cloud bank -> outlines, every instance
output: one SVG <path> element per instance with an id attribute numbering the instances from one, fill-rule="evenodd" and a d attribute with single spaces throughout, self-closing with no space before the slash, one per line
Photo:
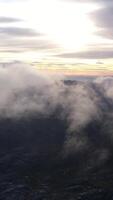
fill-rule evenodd
<path id="1" fill-rule="evenodd" d="M 89 86 L 79 85 L 78 84 L 74 87 L 68 87 L 64 85 L 61 77 L 53 76 L 53 77 L 48 74 L 44 74 L 39 72 L 35 69 L 31 68 L 30 66 L 19 64 L 13 64 L 8 66 L 0 67 L 0 72 L 1 76 L 0 81 L 1 82 L 0 86 L 1 96 L 0 111 L 0 115 L 3 114 L 2 110 L 5 110 L 5 113 L 7 113 L 7 116 L 14 116 L 22 114 L 27 111 L 28 113 L 36 111 L 38 113 L 51 113 L 56 107 L 60 105 L 64 110 L 64 114 L 68 115 L 68 119 L 72 119 L 76 118 L 76 126 L 82 125 L 87 121 L 93 116 L 98 112 L 94 112 L 96 109 L 96 95 Z M 92 98 L 91 93 L 93 96 Z M 89 108 L 90 105 L 90 110 Z"/>
<path id="2" fill-rule="evenodd" d="M 6 119 L 17 120 L 21 120 L 29 118 L 34 117 L 38 119 L 49 119 L 53 116 L 57 119 L 65 121 L 67 125 L 67 130 L 66 130 L 64 143 L 62 149 L 62 156 L 65 157 L 75 154 L 79 151 L 85 151 L 90 148 L 91 155 L 98 155 L 98 160 L 104 160 L 108 158 L 109 152 L 112 147 L 108 142 L 113 140 L 113 135 L 110 122 L 113 116 L 113 78 L 101 78 L 97 79 L 92 82 L 77 82 L 73 85 L 64 84 L 64 77 L 56 75 L 52 75 L 41 73 L 34 68 L 28 65 L 22 64 L 16 63 L 18 64 L 13 64 L 2 66 L 0 66 L 0 119 L 2 120 Z M 107 124 L 108 130 L 103 130 L 104 125 L 100 130 L 98 123 L 100 125 L 104 119 L 104 124 Z"/>

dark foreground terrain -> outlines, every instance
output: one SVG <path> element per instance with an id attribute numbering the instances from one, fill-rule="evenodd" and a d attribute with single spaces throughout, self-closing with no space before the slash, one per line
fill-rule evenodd
<path id="1" fill-rule="evenodd" d="M 92 134 L 91 136 L 87 136 L 89 139 L 91 144 L 89 148 L 83 151 L 75 153 L 77 155 L 67 156 L 68 157 L 63 156 L 63 147 L 65 139 L 65 134 L 67 130 L 66 124 L 63 120 L 59 120 L 59 119 L 52 116 L 50 118 L 44 119 L 45 118 L 37 119 L 36 116 L 34 118 L 14 120 L 9 119 L 0 121 L 0 200 L 64 200 L 75 200 L 79 199 L 86 200 L 109 200 L 113 199 L 113 171 L 112 156 L 105 162 L 100 162 L 96 164 L 96 160 L 98 156 L 98 153 L 103 147 L 108 145 L 112 152 L 112 144 L 110 148 L 109 142 L 106 137 L 106 142 L 101 140 L 97 141 L 93 134 L 98 131 L 101 138 L 101 133 L 103 125 L 96 122 L 93 124 L 89 124 L 85 131 Z"/>

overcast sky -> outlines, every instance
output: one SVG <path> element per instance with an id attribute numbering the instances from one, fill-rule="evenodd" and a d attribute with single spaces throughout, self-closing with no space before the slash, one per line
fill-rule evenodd
<path id="1" fill-rule="evenodd" d="M 113 1 L 111 0 L 0 0 L 0 56 L 1 62 L 13 61 L 16 60 L 28 62 L 37 62 L 44 65 L 44 68 L 50 69 L 53 68 L 56 70 L 58 65 L 58 70 L 68 70 L 68 73 L 74 73 L 82 74 L 83 72 L 91 74 L 105 74 L 110 75 L 113 73 L 113 69 L 112 65 L 113 61 Z"/>

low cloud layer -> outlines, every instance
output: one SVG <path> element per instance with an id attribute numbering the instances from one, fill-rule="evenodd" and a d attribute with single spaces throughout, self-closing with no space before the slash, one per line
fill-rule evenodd
<path id="1" fill-rule="evenodd" d="M 58 112 L 59 113 L 57 117 L 61 120 L 66 120 L 67 126 L 67 134 L 65 138 L 63 150 L 63 154 L 66 155 L 75 153 L 79 149 L 89 147 L 90 145 L 84 132 L 85 127 L 89 124 L 96 121 L 101 121 L 103 116 L 106 112 L 111 114 L 111 109 L 113 98 L 113 78 L 100 78 L 92 82 L 88 82 L 84 83 L 80 82 L 76 82 L 75 85 L 69 85 L 63 83 L 64 77 L 56 75 L 52 76 L 38 72 L 38 71 L 30 66 L 23 64 L 18 63 L 2 66 L 1 64 L 0 71 L 0 119 L 17 119 L 28 118 L 32 116 L 36 116 L 38 118 L 47 118 Z M 113 138 L 112 133 L 109 137 Z M 108 150 L 103 149 L 102 151 L 106 151 Z"/>
<path id="2" fill-rule="evenodd" d="M 78 84 L 74 87 L 68 87 L 64 85 L 61 77 L 47 75 L 47 74 L 40 73 L 35 69 L 33 69 L 29 66 L 18 64 L 14 64 L 4 67 L 0 67 L 0 72 L 1 76 L 0 81 L 1 82 L 0 86 L 1 96 L 0 111 L 0 115 L 2 115 L 4 109 L 6 116 L 13 116 L 24 115 L 24 111 L 29 113 L 33 111 L 45 114 L 46 113 L 50 113 L 54 111 L 59 104 L 63 109 L 63 115 L 67 115 L 69 121 L 76 119 L 75 126 L 80 126 L 88 121 L 92 117 L 96 115 L 97 111 L 93 112 L 97 109 L 96 107 L 96 102 L 97 100 L 95 92 L 88 86 L 78 85 Z M 89 108 L 90 105 L 90 110 Z"/>

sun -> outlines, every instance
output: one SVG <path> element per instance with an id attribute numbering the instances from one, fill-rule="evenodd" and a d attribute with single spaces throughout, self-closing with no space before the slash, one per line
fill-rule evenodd
<path id="1" fill-rule="evenodd" d="M 85 5 L 84 7 L 79 5 L 80 4 L 64 3 L 63 1 L 53 0 L 32 0 L 31 6 L 29 2 L 29 5 L 30 9 L 28 13 L 28 17 L 29 19 L 30 25 L 38 31 L 40 30 L 43 33 L 50 39 L 60 46 L 62 48 L 66 50 L 70 49 L 73 50 L 78 50 L 84 47 L 91 39 L 92 33 L 94 32 L 94 28 L 92 24 L 87 15 L 87 12 L 91 10 L 92 9 Z"/>

